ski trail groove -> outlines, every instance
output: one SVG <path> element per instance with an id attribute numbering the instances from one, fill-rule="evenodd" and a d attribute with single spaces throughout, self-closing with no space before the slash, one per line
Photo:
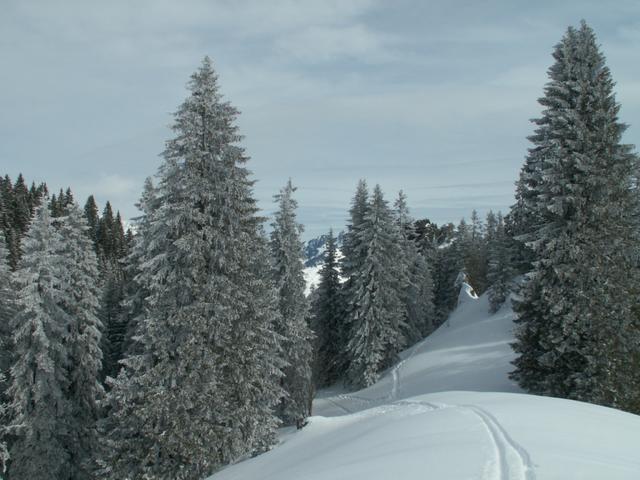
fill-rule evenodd
<path id="1" fill-rule="evenodd" d="M 358 402 L 366 406 L 370 406 L 382 402 L 389 401 L 397 399 L 401 379 L 400 376 L 400 372 L 405 363 L 410 360 L 425 343 L 428 339 L 428 337 L 417 343 L 412 347 L 408 356 L 397 364 L 391 369 L 391 374 L 392 382 L 390 390 L 388 394 L 374 398 L 368 398 L 348 393 L 344 394 L 340 394 L 334 397 L 325 397 L 329 402 L 347 413 L 354 413 L 336 402 L 333 398 L 343 400 L 349 400 Z"/>
<path id="2" fill-rule="evenodd" d="M 355 413 L 345 407 L 341 405 L 331 397 L 327 397 L 326 400 L 333 405 L 337 407 L 343 411 L 347 414 L 350 414 Z"/>
<path id="3" fill-rule="evenodd" d="M 407 361 L 411 360 L 418 350 L 427 341 L 428 337 L 417 343 L 412 347 L 410 352 L 408 356 L 397 364 L 392 370 L 392 384 L 390 392 L 388 399 L 392 400 L 397 398 L 398 392 L 400 385 L 400 373 L 402 368 Z"/>
<path id="4" fill-rule="evenodd" d="M 422 401 L 401 401 L 397 404 L 422 404 L 434 410 L 440 410 L 452 408 L 469 411 L 475 415 L 481 422 L 490 438 L 495 455 L 495 462 L 490 462 L 485 470 L 489 474 L 482 477 L 486 480 L 536 480 L 534 466 L 527 450 L 513 439 L 507 431 L 491 413 L 476 405 L 466 404 L 460 405 L 438 404 Z"/>
<path id="5" fill-rule="evenodd" d="M 496 447 L 498 456 L 501 474 L 500 478 L 504 480 L 535 480 L 534 468 L 527 450 L 515 441 L 511 437 L 507 431 L 491 413 L 484 409 L 475 405 L 460 405 L 459 407 L 467 409 L 473 412 L 483 423 L 489 432 Z"/>

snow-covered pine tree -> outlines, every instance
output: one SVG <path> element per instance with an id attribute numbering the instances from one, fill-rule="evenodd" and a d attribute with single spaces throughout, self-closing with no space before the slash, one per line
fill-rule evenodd
<path id="1" fill-rule="evenodd" d="M 522 237 L 535 252 L 534 270 L 529 278 L 517 307 L 519 327 L 514 348 L 518 355 L 512 376 L 524 388 L 535 393 L 564 397 L 629 409 L 640 398 L 638 362 L 640 330 L 637 314 L 638 271 L 635 261 L 638 237 L 637 159 L 630 146 L 620 143 L 625 126 L 618 120 L 619 105 L 615 99 L 611 75 L 591 29 L 583 22 L 578 29 L 570 27 L 553 53 L 555 62 L 549 70 L 550 80 L 539 103 L 545 108 L 530 139 L 533 144 L 526 165 L 530 174 L 520 177 L 527 195 L 527 206 L 535 222 Z"/>
<path id="2" fill-rule="evenodd" d="M 12 270 L 15 270 L 22 254 L 21 241 L 29 227 L 33 211 L 32 208 L 32 203 L 23 175 L 19 174 L 14 185 L 11 189 L 9 200 L 5 206 L 10 213 L 9 218 L 9 224 L 10 234 L 5 233 L 9 244 L 10 266 Z"/>
<path id="3" fill-rule="evenodd" d="M 459 286 L 456 282 L 460 273 L 465 268 L 464 261 L 468 243 L 468 226 L 463 218 L 456 229 L 450 232 L 450 238 L 447 243 L 440 245 L 436 251 L 434 275 L 434 301 L 436 312 L 437 324 L 444 322 L 452 310 L 456 307 L 459 294 Z"/>
<path id="4" fill-rule="evenodd" d="M 471 215 L 471 224 L 467 226 L 467 234 L 463 243 L 464 247 L 464 253 L 465 270 L 468 276 L 469 282 L 477 293 L 481 294 L 486 290 L 487 284 L 487 272 L 488 262 L 487 247 L 485 239 L 485 228 L 475 208 Z"/>
<path id="5" fill-rule="evenodd" d="M 96 246 L 97 250 L 97 236 L 98 232 L 99 220 L 98 208 L 93 195 L 90 195 L 87 199 L 84 208 L 84 212 L 89 228 L 89 235 L 92 240 Z"/>
<path id="6" fill-rule="evenodd" d="M 342 350 L 340 358 L 336 359 L 338 371 L 348 372 L 350 357 L 347 352 L 347 346 L 351 340 L 351 329 L 349 322 L 354 310 L 357 306 L 355 302 L 358 286 L 356 282 L 357 276 L 363 269 L 366 255 L 366 248 L 360 235 L 369 206 L 369 192 L 365 179 L 360 179 L 349 211 L 350 217 L 350 222 L 345 233 L 342 248 L 343 257 L 340 261 L 340 270 L 345 281 L 342 285 L 342 293 L 343 299 L 341 303 L 343 308 L 344 328 L 339 334 L 341 338 L 340 343 Z"/>
<path id="7" fill-rule="evenodd" d="M 402 261 L 397 247 L 398 235 L 391 211 L 384 199 L 380 186 L 376 185 L 361 226 L 357 234 L 360 243 L 366 255 L 362 265 L 358 270 L 350 272 L 354 285 L 354 296 L 349 318 L 350 338 L 347 348 L 349 363 L 348 378 L 353 385 L 365 387 L 377 381 L 379 371 L 391 365 L 404 345 L 405 340 L 401 332 L 404 328 L 403 321 L 403 307 L 401 297 L 402 281 L 400 267 Z"/>
<path id="8" fill-rule="evenodd" d="M 537 171 L 539 163 L 539 154 L 535 149 L 531 149 L 521 170 L 519 178 L 516 184 L 516 201 L 504 218 L 505 226 L 505 231 L 511 246 L 513 267 L 516 274 L 523 274 L 533 270 L 534 252 L 525 242 L 526 234 L 534 230 L 540 222 L 536 217 L 536 213 L 531 209 L 531 203 L 537 194 L 537 185 L 541 180 Z"/>
<path id="9" fill-rule="evenodd" d="M 411 345 L 422 339 L 434 329 L 433 284 L 430 267 L 426 258 L 419 252 L 417 244 L 414 240 L 415 236 L 414 223 L 409 213 L 406 195 L 401 190 L 394 204 L 394 214 L 398 236 L 398 248 L 400 252 L 400 274 L 398 281 L 404 284 L 401 290 L 401 298 L 404 305 L 404 329 L 402 333 L 406 340 L 406 345 Z"/>
<path id="10" fill-rule="evenodd" d="M 15 295 L 11 274 L 8 263 L 9 257 L 2 229 L 0 229 L 0 477 L 5 473 L 8 461 L 8 451 L 6 443 L 4 427 L 8 422 L 7 414 L 8 398 L 6 394 L 7 383 L 10 373 L 10 368 L 13 362 L 14 354 L 11 323 L 16 312 Z M 0 212 L 2 209 L 2 199 L 0 195 Z"/>
<path id="11" fill-rule="evenodd" d="M 107 201 L 104 208 L 97 227 L 96 235 L 98 246 L 98 252 L 102 262 L 108 261 L 115 257 L 116 246 L 115 233 L 116 226 L 112 207 L 109 201 Z"/>
<path id="12" fill-rule="evenodd" d="M 12 319 L 16 312 L 15 295 L 15 291 L 11 274 L 8 263 L 9 259 L 9 255 L 2 230 L 0 230 L 0 375 L 4 376 L 5 380 L 9 378 L 10 372 L 10 368 L 13 362 Z M 6 383 L 0 383 L 0 404 L 6 400 L 5 393 L 6 387 Z"/>
<path id="13" fill-rule="evenodd" d="M 495 217 L 495 228 L 491 229 L 492 233 L 491 237 L 488 241 L 489 257 L 489 266 L 487 278 L 490 287 L 489 294 L 490 312 L 496 312 L 507 299 L 512 289 L 511 282 L 515 273 L 513 269 L 511 257 L 510 241 L 505 232 L 504 220 L 500 211 Z M 493 226 L 494 220 L 490 220 Z"/>
<path id="14" fill-rule="evenodd" d="M 344 309 L 342 303 L 344 298 L 341 292 L 339 265 L 337 254 L 337 242 L 332 230 L 330 230 L 327 238 L 324 262 L 319 274 L 320 278 L 315 294 L 315 300 L 313 304 L 313 328 L 316 338 L 315 381 L 318 386 L 329 386 L 338 381 L 344 374 L 340 368 L 340 360 L 343 356 L 346 345 L 343 344 L 345 338 Z"/>
<path id="15" fill-rule="evenodd" d="M 65 195 L 65 209 L 66 216 L 56 220 L 55 224 L 59 230 L 62 241 L 59 256 L 62 264 L 59 287 L 60 300 L 59 304 L 66 317 L 66 328 L 64 342 L 68 374 L 68 387 L 65 393 L 71 409 L 65 443 L 70 456 L 69 460 L 70 466 L 69 478 L 80 480 L 88 480 L 92 478 L 94 469 L 92 456 L 97 449 L 97 439 L 98 401 L 104 394 L 98 379 L 102 361 L 101 340 L 101 326 L 98 316 L 99 275 L 98 262 L 93 243 L 88 234 L 89 228 L 82 209 L 73 201 L 69 190 Z"/>
<path id="16" fill-rule="evenodd" d="M 280 317 L 275 330 L 282 338 L 281 342 L 283 359 L 286 364 L 281 384 L 286 394 L 279 405 L 278 414 L 285 424 L 301 423 L 310 415 L 313 396 L 312 373 L 312 357 L 313 353 L 312 342 L 313 334 L 308 324 L 309 306 L 305 293 L 304 266 L 302 260 L 303 245 L 300 239 L 303 227 L 296 222 L 297 201 L 292 197 L 296 189 L 290 179 L 282 190 L 273 198 L 278 206 L 272 225 L 270 245 L 273 263 L 273 278 L 278 291 Z"/>
<path id="17" fill-rule="evenodd" d="M 0 399 L 0 420 L 2 423 L 0 426 L 0 475 L 4 475 L 6 472 L 8 463 L 10 458 L 8 448 L 6 442 L 4 438 L 6 434 L 5 430 L 7 410 L 7 405 L 4 399 Z M 0 388 L 4 389 L 6 380 L 5 376 L 0 372 Z"/>
<path id="18" fill-rule="evenodd" d="M 70 478 L 72 467 L 71 453 L 68 449 L 68 435 L 73 408 L 68 396 L 70 384 L 67 347 L 65 343 L 68 327 L 68 317 L 60 305 L 62 295 L 60 287 L 65 278 L 60 252 L 62 240 L 58 229 L 54 227 L 47 206 L 37 208 L 35 218 L 23 244 L 24 252 L 16 275 L 18 298 L 18 312 L 13 322 L 15 362 L 11 370 L 11 383 L 8 391 L 11 398 L 10 411 L 10 429 L 14 439 L 11 451 L 10 478 L 16 480 L 48 480 L 52 478 Z"/>
<path id="19" fill-rule="evenodd" d="M 102 382 L 108 377 L 116 378 L 119 369 L 119 361 L 123 359 L 128 327 L 127 323 L 128 319 L 123 306 L 124 296 L 124 273 L 119 265 L 108 262 L 103 264 L 102 269 L 103 283 L 100 300 L 99 316 L 102 327 L 102 339 L 103 363 L 100 377 Z"/>
<path id="20" fill-rule="evenodd" d="M 498 226 L 498 217 L 491 209 L 487 215 L 485 222 L 485 234 L 484 238 L 486 247 L 486 254 L 488 259 L 491 249 L 491 245 L 495 240 L 497 234 Z M 487 270 L 488 268 L 488 263 L 489 263 L 487 258 Z M 503 215 L 499 212 L 500 218 Z"/>
<path id="21" fill-rule="evenodd" d="M 157 189 L 157 205 L 149 214 L 145 243 L 150 253 L 143 257 L 136 280 L 148 293 L 139 327 L 140 354 L 129 357 L 108 395 L 111 414 L 107 427 L 101 475 L 107 478 L 145 478 L 182 480 L 205 477 L 224 464 L 267 448 L 274 440 L 278 420 L 272 412 L 282 395 L 279 338 L 273 327 L 279 320 L 276 290 L 271 282 L 268 246 L 262 232 L 244 155 L 235 123 L 238 111 L 222 99 L 210 60 L 206 58 L 189 83 L 190 95 L 175 113 L 174 138 L 167 143 Z"/>
<path id="22" fill-rule="evenodd" d="M 150 176 L 145 181 L 141 197 L 136 206 L 143 214 L 133 219 L 136 233 L 133 237 L 125 263 L 124 274 L 124 296 L 121 313 L 125 318 L 120 322 L 126 324 L 126 330 L 122 348 L 123 357 L 141 353 L 141 344 L 135 339 L 141 332 L 145 309 L 145 300 L 149 293 L 148 289 L 142 284 L 143 279 L 137 278 L 141 273 L 141 267 L 147 260 L 161 253 L 161 245 L 151 239 L 149 233 L 151 215 L 159 206 L 158 194 Z"/>

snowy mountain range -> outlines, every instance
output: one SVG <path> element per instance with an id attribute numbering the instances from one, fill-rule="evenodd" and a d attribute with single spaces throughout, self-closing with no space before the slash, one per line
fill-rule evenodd
<path id="1" fill-rule="evenodd" d="M 306 284 L 305 295 L 309 295 L 313 288 L 317 287 L 320 278 L 319 273 L 324 261 L 326 246 L 328 239 L 328 235 L 320 235 L 322 236 L 309 240 L 304 247 L 304 263 L 305 267 L 303 272 Z M 342 246 L 344 238 L 344 232 L 341 231 L 336 238 L 337 248 L 337 257 L 341 259 L 342 255 L 340 250 Z"/>
<path id="2" fill-rule="evenodd" d="M 329 235 L 325 234 L 307 241 L 304 247 L 304 261 L 305 267 L 314 267 L 322 264 L 324 260 L 325 250 Z M 342 246 L 344 238 L 344 232 L 340 231 L 336 237 L 336 242 L 339 249 Z"/>
<path id="3" fill-rule="evenodd" d="M 574 401 L 525 394 L 508 377 L 514 355 L 511 346 L 514 314 L 507 305 L 495 314 L 489 315 L 487 296 L 476 298 L 468 288 L 463 290 L 458 308 L 436 332 L 401 354 L 401 360 L 369 388 L 356 392 L 347 392 L 338 387 L 318 392 L 309 424 L 303 430 L 281 429 L 280 444 L 270 452 L 229 467 L 213 476 L 210 480 L 304 480 L 473 479 L 486 480 L 603 479 L 637 480 L 640 476 L 640 417 L 617 410 Z"/>

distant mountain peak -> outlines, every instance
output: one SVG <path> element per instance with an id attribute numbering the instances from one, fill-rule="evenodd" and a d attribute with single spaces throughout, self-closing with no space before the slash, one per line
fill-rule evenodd
<path id="1" fill-rule="evenodd" d="M 326 248 L 326 244 L 328 240 L 328 234 L 324 234 L 316 238 L 310 240 L 305 244 L 303 254 L 304 252 L 304 261 L 305 267 L 314 267 L 320 265 L 324 260 Z M 336 235 L 336 240 L 338 248 L 342 247 L 344 236 L 344 232 L 342 231 Z"/>

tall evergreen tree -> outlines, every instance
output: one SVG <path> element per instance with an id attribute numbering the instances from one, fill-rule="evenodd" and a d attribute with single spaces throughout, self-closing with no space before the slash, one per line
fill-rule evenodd
<path id="1" fill-rule="evenodd" d="M 11 325 L 12 319 L 16 312 L 15 297 L 15 290 L 8 262 L 9 256 L 4 239 L 4 234 L 0 229 L 0 374 L 4 374 L 5 379 L 9 379 L 9 370 L 12 363 L 12 332 Z M 0 384 L 0 403 L 4 398 L 5 386 Z"/>
<path id="2" fill-rule="evenodd" d="M 32 213 L 31 208 L 31 202 L 28 189 L 23 176 L 20 173 L 11 191 L 9 209 L 11 213 L 9 222 L 11 231 L 7 238 L 9 241 L 10 265 L 13 271 L 16 269 L 22 253 L 21 244 L 21 240 L 29 227 Z"/>
<path id="3" fill-rule="evenodd" d="M 98 225 L 97 234 L 97 238 L 99 253 L 102 257 L 103 261 L 111 260 L 115 257 L 114 253 L 117 249 L 115 236 L 114 232 L 116 227 L 112 207 L 109 201 L 107 201 Z"/>
<path id="4" fill-rule="evenodd" d="M 463 218 L 454 232 L 449 232 L 451 237 L 449 241 L 438 248 L 435 259 L 434 280 L 434 301 L 436 312 L 437 324 L 444 322 L 452 310 L 456 307 L 459 294 L 459 286 L 457 282 L 460 272 L 465 270 L 465 252 L 468 251 L 468 228 L 466 223 Z"/>
<path id="5" fill-rule="evenodd" d="M 13 187 L 13 203 L 12 207 L 13 211 L 12 225 L 22 234 L 26 232 L 30 223 L 32 213 L 31 208 L 31 200 L 26 183 L 22 174 L 19 175 Z"/>
<path id="6" fill-rule="evenodd" d="M 98 381 L 98 375 L 101 369 L 102 353 L 100 346 L 101 326 L 98 317 L 98 290 L 97 280 L 99 276 L 97 259 L 92 242 L 88 234 L 88 226 L 82 210 L 73 200 L 70 190 L 65 194 L 65 204 L 66 215 L 58 227 L 63 241 L 59 255 L 62 262 L 60 290 L 61 294 L 60 305 L 67 319 L 65 344 L 69 386 L 66 394 L 70 403 L 71 417 L 69 424 L 67 446 L 70 456 L 71 471 L 69 478 L 76 480 L 88 480 L 92 478 L 94 469 L 92 456 L 97 447 L 98 400 L 102 397 L 103 391 Z"/>
<path id="7" fill-rule="evenodd" d="M 343 315 L 345 326 L 344 330 L 340 333 L 343 337 L 339 343 L 345 347 L 341 355 L 337 360 L 339 370 L 344 372 L 348 370 L 351 358 L 347 353 L 346 346 L 349 342 L 351 329 L 347 324 L 357 306 L 355 299 L 357 294 L 357 277 L 363 269 L 366 255 L 366 246 L 363 242 L 361 233 L 369 206 L 369 194 L 366 180 L 360 179 L 350 209 L 350 222 L 345 233 L 342 249 L 343 256 L 340 263 L 342 275 L 345 279 L 342 290 L 343 299 L 341 303 L 344 309 Z"/>
<path id="8" fill-rule="evenodd" d="M 7 467 L 10 457 L 8 448 L 6 442 L 4 438 L 6 434 L 4 426 L 0 426 L 0 475 L 4 475 L 6 473 Z M 4 401 L 4 399 L 0 399 L 0 421 L 2 421 L 2 425 L 6 425 L 5 420 L 7 413 L 7 405 Z M 6 381 L 4 374 L 0 373 L 0 388 L 5 389 L 4 385 Z"/>
<path id="9" fill-rule="evenodd" d="M 14 323 L 15 364 L 11 371 L 12 431 L 17 435 L 12 447 L 11 478 L 35 478 L 92 479 L 91 455 L 96 446 L 97 401 L 101 392 L 97 379 L 101 358 L 96 296 L 97 262 L 90 239 L 86 236 L 86 224 L 78 205 L 70 204 L 67 217 L 52 218 L 47 207 L 39 207 L 37 220 L 28 232 L 24 258 L 17 273 L 19 292 L 18 302 L 19 308 Z"/>
<path id="10" fill-rule="evenodd" d="M 313 306 L 313 328 L 316 338 L 315 379 L 318 386 L 328 386 L 338 381 L 343 374 L 341 370 L 341 361 L 346 346 L 344 342 L 347 336 L 344 315 L 343 298 L 341 290 L 337 252 L 337 241 L 331 229 L 327 239 L 325 256 L 323 265 L 319 273 L 320 277 Z"/>
<path id="11" fill-rule="evenodd" d="M 352 308 L 349 319 L 350 327 L 350 337 L 347 349 L 349 360 L 348 376 L 352 384 L 365 387 L 370 385 L 377 380 L 379 372 L 394 361 L 405 342 L 401 332 L 403 328 L 401 292 L 402 287 L 400 266 L 401 262 L 396 245 L 398 234 L 393 220 L 392 213 L 383 197 L 381 187 L 377 185 L 365 214 L 358 238 L 366 255 L 361 269 L 353 272 L 352 277 L 355 287 L 355 296 L 352 300 Z"/>
<path id="12" fill-rule="evenodd" d="M 282 338 L 283 359 L 287 364 L 281 384 L 286 394 L 281 401 L 278 413 L 285 424 L 300 423 L 311 414 L 312 388 L 312 333 L 308 324 L 309 305 L 305 295 L 305 282 L 303 274 L 304 266 L 302 260 L 303 245 L 300 239 L 303 226 L 296 222 L 295 210 L 298 204 L 292 196 L 295 190 L 290 179 L 286 185 L 275 198 L 278 208 L 274 218 L 270 244 L 273 262 L 273 278 L 278 290 L 279 298 L 280 321 L 276 325 L 276 331 Z"/>
<path id="13" fill-rule="evenodd" d="M 129 254 L 125 260 L 122 311 L 124 319 L 120 322 L 126 324 L 126 330 L 122 348 L 123 357 L 129 355 L 140 354 L 142 345 L 135 339 L 141 332 L 145 310 L 145 300 L 149 295 L 149 291 L 138 276 L 141 275 L 141 268 L 146 258 L 150 258 L 161 253 L 160 245 L 150 238 L 150 221 L 153 213 L 160 206 L 157 190 L 151 178 L 146 178 L 144 185 L 142 195 L 136 206 L 141 211 L 141 215 L 133 220 L 137 233 L 132 239 L 128 250 Z"/>
<path id="14" fill-rule="evenodd" d="M 8 263 L 8 251 L 5 245 L 3 232 L 0 228 L 0 477 L 5 473 L 9 458 L 7 445 L 4 440 L 8 436 L 4 426 L 9 423 L 7 407 L 10 399 L 6 392 L 8 379 L 10 375 L 10 368 L 14 361 L 14 353 L 11 323 L 16 311 L 16 295 Z M 2 197 L 0 197 L 0 207 L 2 204 Z"/>
<path id="15" fill-rule="evenodd" d="M 127 249 L 127 245 L 125 235 L 124 227 L 120 212 L 118 211 L 116 214 L 114 221 L 113 236 L 114 249 L 113 253 L 114 259 L 118 260 L 126 256 L 128 252 Z"/>
<path id="16" fill-rule="evenodd" d="M 61 236 L 53 225 L 47 207 L 40 207 L 25 242 L 24 253 L 17 275 L 19 313 L 15 318 L 14 327 L 15 363 L 11 371 L 11 384 L 9 390 L 11 401 L 12 432 L 17 436 L 11 448 L 10 478 L 17 480 L 43 480 L 52 478 L 69 479 L 72 468 L 69 449 L 65 448 L 72 414 L 72 406 L 67 394 L 70 384 L 67 366 L 67 353 L 64 343 L 67 324 L 65 313 L 60 305 L 61 295 L 59 288 L 63 277 L 60 255 Z"/>
<path id="17" fill-rule="evenodd" d="M 108 376 L 115 378 L 119 370 L 119 363 L 124 356 L 124 350 L 126 342 L 127 324 L 128 319 L 123 310 L 124 292 L 124 280 L 122 271 L 116 266 L 105 264 L 103 271 L 104 284 L 102 288 L 100 303 L 99 316 L 102 326 L 102 348 L 104 359 L 100 376 L 103 381 Z"/>
<path id="18" fill-rule="evenodd" d="M 419 252 L 418 247 L 414 239 L 415 233 L 413 220 L 410 216 L 405 193 L 401 191 L 395 203 L 395 218 L 398 235 L 398 247 L 401 255 L 399 266 L 401 271 L 397 280 L 405 285 L 401 289 L 401 298 L 404 305 L 404 329 L 403 333 L 408 345 L 412 344 L 420 340 L 433 330 L 434 324 L 433 291 L 433 281 L 427 259 Z"/>
<path id="19" fill-rule="evenodd" d="M 87 223 L 89 227 L 89 235 L 93 242 L 97 245 L 97 238 L 99 222 L 98 208 L 93 195 L 90 195 L 87 199 L 84 208 L 84 212 Z"/>
<path id="20" fill-rule="evenodd" d="M 527 207 L 534 222 L 521 237 L 535 253 L 534 271 L 530 275 L 517 308 L 519 328 L 514 348 L 518 355 L 513 376 L 524 388 L 535 393 L 565 397 L 623 408 L 633 408 L 639 404 L 640 388 L 639 362 L 640 328 L 637 315 L 638 270 L 635 261 L 638 237 L 637 159 L 630 146 L 620 143 L 625 126 L 618 120 L 619 105 L 615 100 L 611 75 L 591 29 L 583 22 L 579 29 L 570 27 L 553 53 L 555 62 L 549 70 L 550 80 L 539 102 L 545 109 L 530 140 L 533 144 L 521 181 L 527 192 Z"/>
<path id="21" fill-rule="evenodd" d="M 465 270 L 468 276 L 469 282 L 477 293 L 481 294 L 487 289 L 487 270 L 488 266 L 487 247 L 485 236 L 485 228 L 476 210 L 472 210 L 471 223 L 467 228 L 467 234 L 464 243 L 464 256 Z"/>
<path id="22" fill-rule="evenodd" d="M 505 231 L 504 221 L 500 211 L 495 218 L 495 229 L 492 228 L 492 233 L 491 237 L 488 241 L 489 257 L 488 282 L 490 286 L 489 296 L 490 312 L 496 312 L 509 296 L 512 288 L 511 283 L 515 274 L 512 263 L 510 242 Z"/>
<path id="23" fill-rule="evenodd" d="M 142 260 L 137 280 L 149 293 L 140 327 L 141 353 L 128 358 L 109 394 L 110 414 L 102 474 L 106 478 L 188 479 L 205 477 L 224 464 L 268 447 L 275 439 L 276 418 L 272 412 L 282 395 L 278 337 L 273 328 L 279 318 L 276 292 L 270 280 L 267 244 L 262 232 L 244 155 L 235 123 L 238 111 L 222 99 L 210 60 L 206 57 L 200 69 L 192 76 L 189 86 L 191 94 L 175 113 L 174 138 L 168 142 L 159 174 L 158 208 L 152 210 L 147 229 L 149 252 Z"/>

